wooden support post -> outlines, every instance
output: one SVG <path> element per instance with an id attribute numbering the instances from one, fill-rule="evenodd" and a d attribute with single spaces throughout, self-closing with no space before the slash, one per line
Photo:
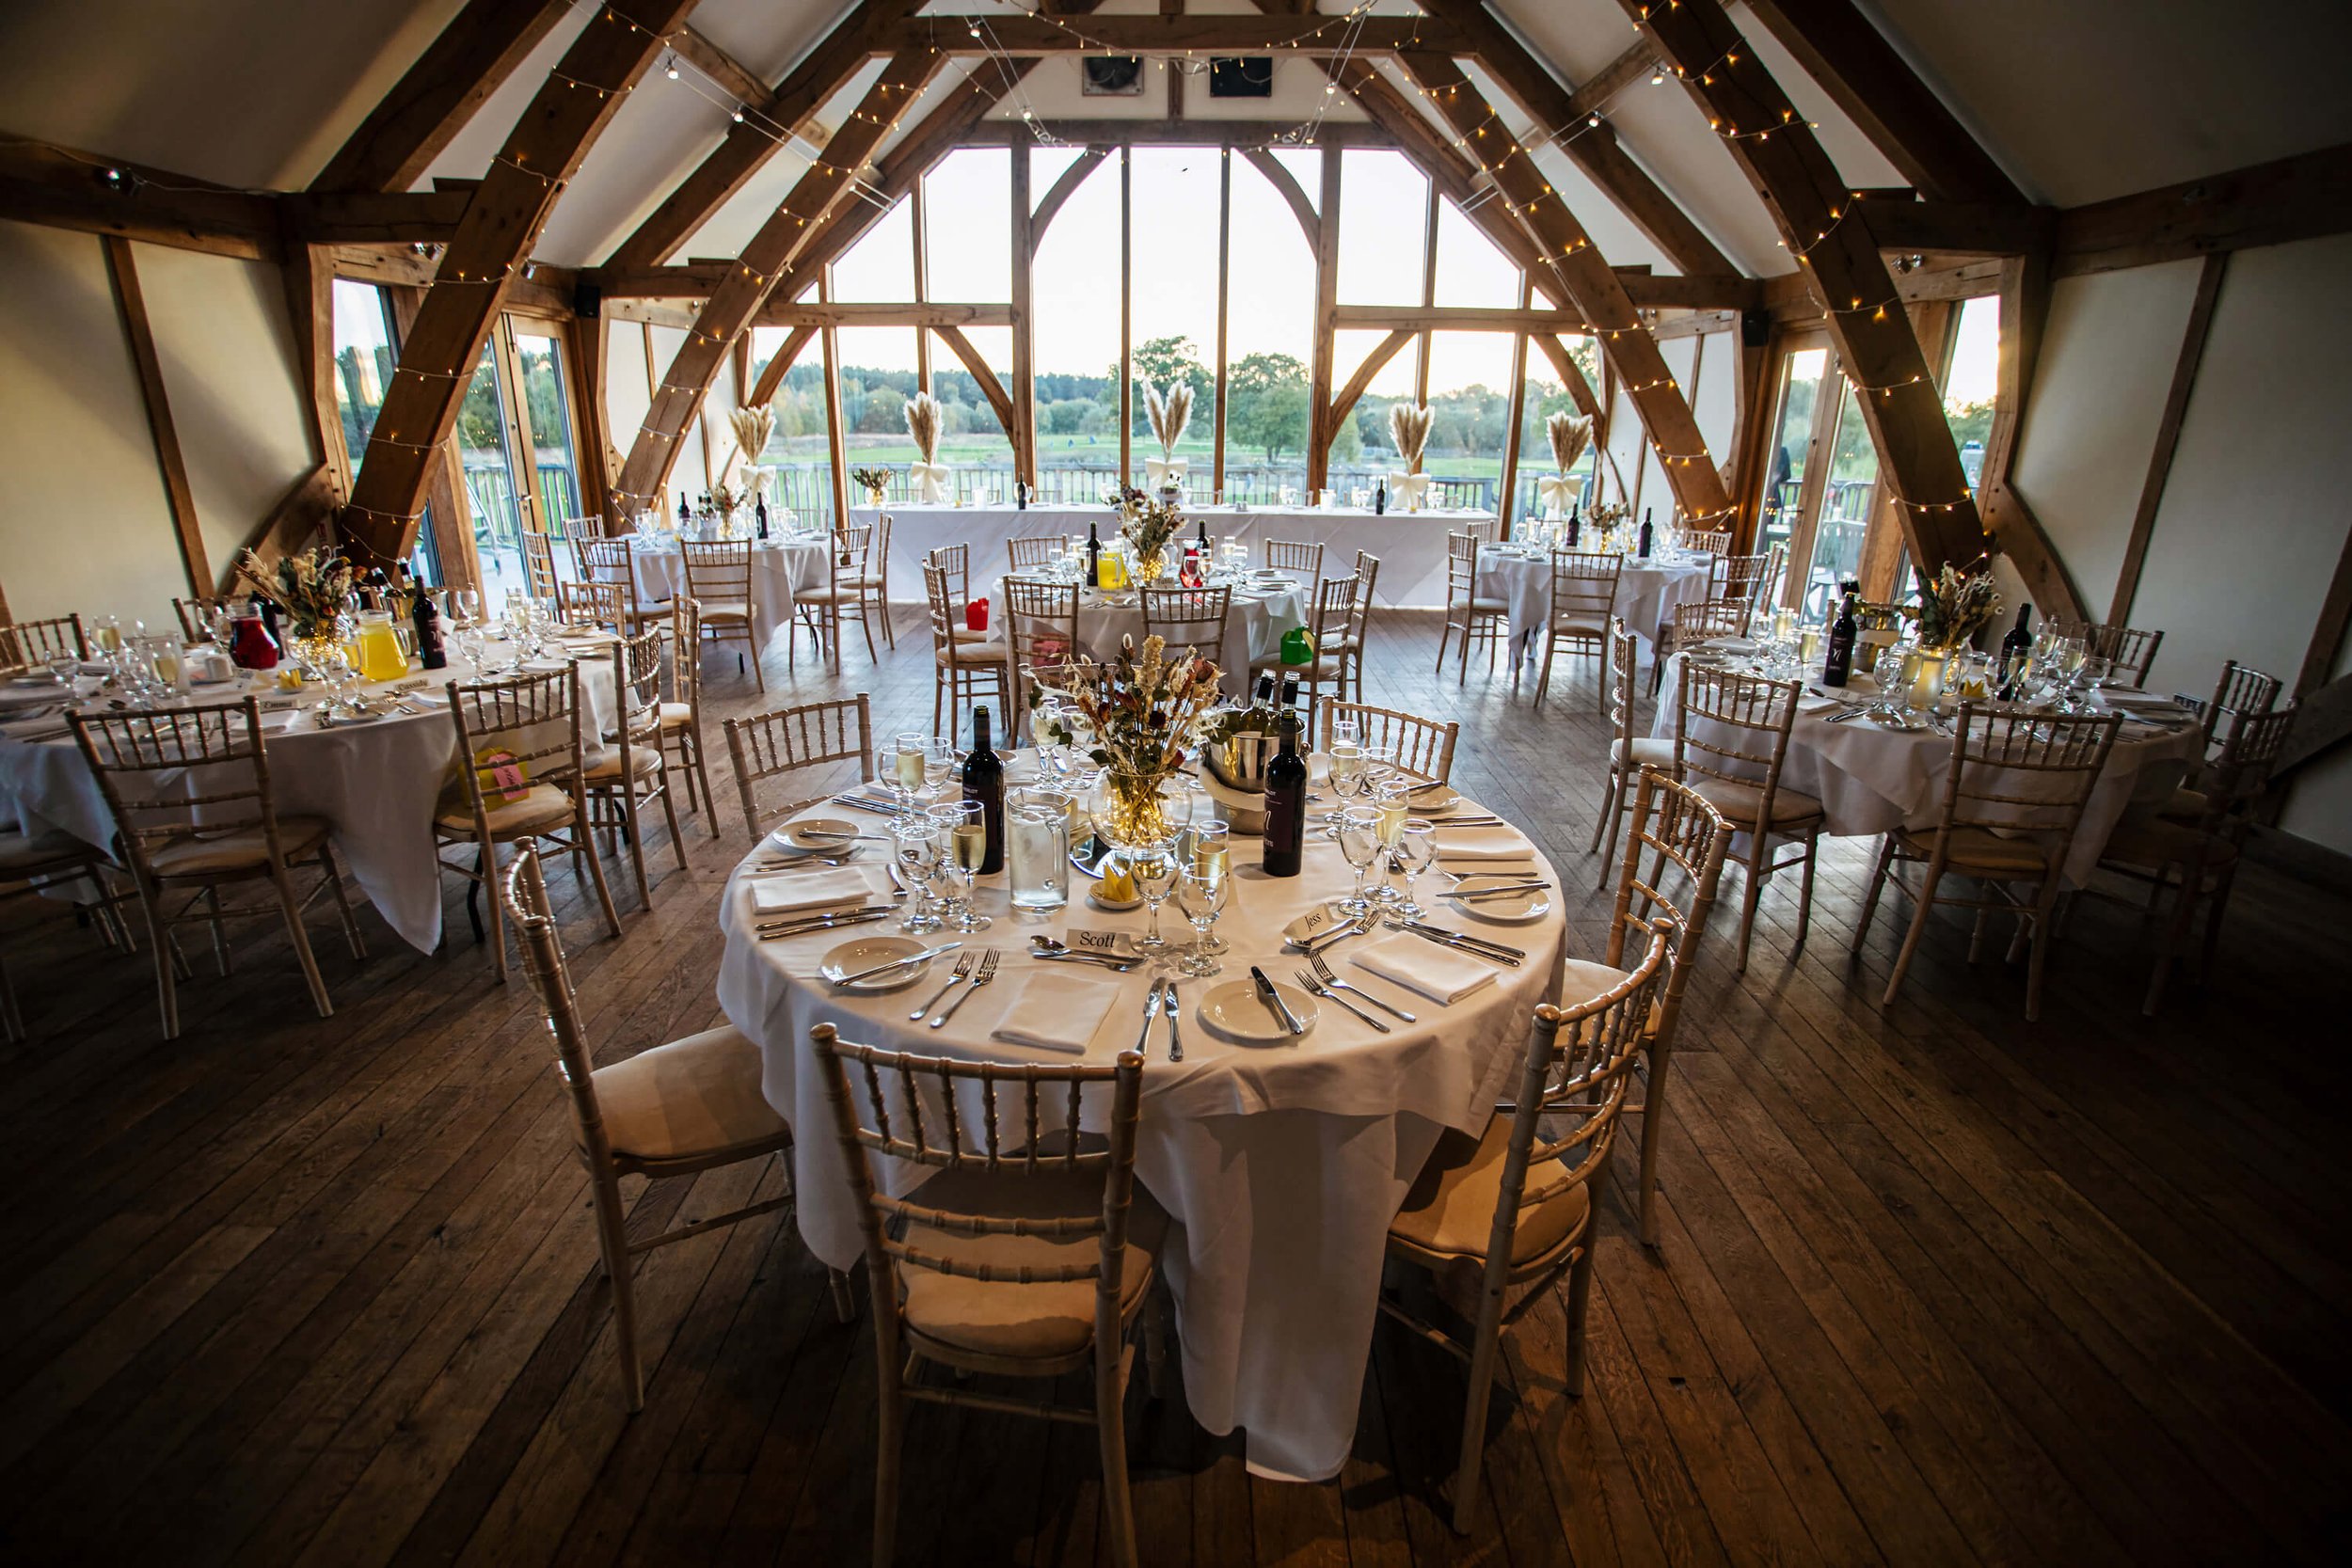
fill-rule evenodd
<path id="1" fill-rule="evenodd" d="M 434 531 L 435 548 L 446 586 L 479 590 L 482 584 L 478 547 L 456 436 L 453 432 L 428 458 L 424 499 Z M 405 341 L 421 307 L 426 290 L 417 286 L 387 285 L 395 329 L 401 341 Z"/>
<path id="2" fill-rule="evenodd" d="M 282 279 L 307 410 L 315 446 L 338 499 L 351 494 L 352 458 L 346 449 L 336 388 L 333 338 L 333 275 L 330 250 L 309 245 L 289 232 L 285 240 Z"/>
<path id="3" fill-rule="evenodd" d="M 914 292 L 914 298 L 918 304 L 929 301 L 926 249 L 926 224 L 923 184 L 919 178 L 906 198 L 910 210 Z M 926 394 L 933 392 L 932 379 L 930 332 L 918 327 L 916 331 L 916 368 L 919 389 Z"/>
<path id="4" fill-rule="evenodd" d="M 1223 501 L 1227 420 L 1231 249 L 1232 148 L 1219 150 L 1218 268 L 1215 360 L 1216 368 L 1212 412 L 1213 481 L 1212 499 L 1219 503 Z"/>
<path id="5" fill-rule="evenodd" d="M 1034 486 L 1038 479 L 1033 293 L 1034 260 L 1038 229 L 1032 210 L 1032 142 L 1025 134 L 1010 146 L 1009 214 L 1013 424 L 1009 433 L 1013 446 L 1016 479 Z M 1083 155 L 1073 167 L 1088 165 Z"/>
<path id="6" fill-rule="evenodd" d="M 1507 539 L 1512 535 L 1517 496 L 1516 483 L 1526 402 L 1527 334 L 1523 331 L 1514 335 L 1511 390 L 1507 412 L 1502 458 L 1502 485 L 1497 511 L 1499 537 Z M 1519 301 L 1522 308 L 1529 306 L 1533 284 L 1523 277 Z"/>
<path id="7" fill-rule="evenodd" d="M 116 234 L 102 239 L 119 317 L 136 371 L 151 439 L 191 595 L 209 596 L 216 592 L 137 274 L 132 242 Z"/>
<path id="8" fill-rule="evenodd" d="M 834 528 L 837 533 L 849 528 L 848 495 L 850 482 L 844 424 L 837 329 L 829 325 L 821 329 L 829 457 L 832 472 L 832 509 Z M 819 300 L 829 300 L 831 292 L 831 267 L 826 268 L 818 287 Z"/>
<path id="9" fill-rule="evenodd" d="M 1327 488 L 1328 480 L 1328 453 L 1334 432 L 1329 411 L 1335 370 L 1337 251 L 1341 219 L 1342 155 L 1338 149 L 1326 148 L 1321 150 L 1320 195 L 1315 235 L 1315 289 L 1310 394 L 1309 451 L 1307 454 L 1307 489 Z"/>
<path id="10" fill-rule="evenodd" d="M 2227 267 L 2228 253 L 2215 253 L 2204 258 L 2156 435 L 2107 618 L 2110 622 L 2128 623 L 2158 513 Z"/>
<path id="11" fill-rule="evenodd" d="M 1438 215 L 1438 196 L 1434 180 L 1430 184 L 1425 206 L 1423 271 L 1422 303 L 1424 309 L 1434 309 L 1437 259 L 1437 234 Z M 1415 382 L 1415 402 L 1417 406 L 1426 406 L 1429 397 L 1430 363 L 1434 333 L 1425 327 L 1420 335 Z"/>
<path id="12" fill-rule="evenodd" d="M 1133 347 L 1132 273 L 1132 161 L 1128 148 L 1120 148 L 1120 326 L 1119 409 L 1120 467 L 1122 483 L 1132 483 Z"/>

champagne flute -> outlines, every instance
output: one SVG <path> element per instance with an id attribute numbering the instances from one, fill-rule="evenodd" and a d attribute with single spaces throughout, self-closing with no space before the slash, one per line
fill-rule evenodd
<path id="1" fill-rule="evenodd" d="M 891 764 L 882 776 L 892 783 L 894 796 L 902 811 L 913 811 L 914 797 L 923 790 L 928 781 L 928 737 L 917 732 L 903 732 L 897 735 L 890 749 Z"/>
<path id="2" fill-rule="evenodd" d="M 1393 852 L 1406 876 L 1405 899 L 1397 911 L 1407 919 L 1422 919 L 1428 911 L 1417 903 L 1417 887 L 1420 875 L 1435 863 L 1438 853 L 1434 824 L 1426 819 L 1407 818 Z"/>
<path id="3" fill-rule="evenodd" d="M 893 852 L 892 874 L 908 894 L 908 911 L 899 927 L 911 935 L 942 929 L 943 920 L 932 911 L 933 892 L 940 869 L 940 828 L 929 816 L 917 815 L 894 819 L 889 826 Z"/>
<path id="4" fill-rule="evenodd" d="M 1369 782 L 1361 745 L 1351 736 L 1345 739 L 1338 738 L 1342 730 L 1353 731 L 1353 725 L 1344 722 L 1335 726 L 1328 762 L 1329 784 L 1341 806 L 1329 817 L 1325 836 L 1337 840 L 1339 815 L 1349 803 L 1361 798 Z"/>
<path id="5" fill-rule="evenodd" d="M 1185 829 L 1180 836 L 1180 871 L 1199 873 L 1221 880 L 1229 875 L 1231 864 L 1231 824 L 1213 817 L 1203 817 Z M 1195 920 L 1195 927 L 1201 934 L 1196 949 L 1209 956 L 1227 952 L 1227 945 Z"/>
<path id="6" fill-rule="evenodd" d="M 1353 895 L 1338 903 L 1338 910 L 1353 918 L 1360 918 L 1370 911 L 1372 905 L 1365 892 L 1365 876 L 1370 867 L 1387 852 L 1379 834 L 1378 814 L 1373 809 L 1358 806 L 1343 808 L 1339 814 L 1339 845 L 1343 858 L 1356 873 Z"/>
<path id="7" fill-rule="evenodd" d="M 1214 852 L 1220 858 L 1213 864 L 1196 860 L 1180 867 L 1174 890 L 1179 908 L 1194 927 L 1195 939 L 1190 953 L 1179 963 L 1179 970 L 1188 975 L 1206 978 L 1222 973 L 1216 958 L 1228 946 L 1214 935 L 1214 926 L 1230 896 L 1231 883 L 1221 850 Z"/>
<path id="8" fill-rule="evenodd" d="M 960 889 L 943 911 L 954 930 L 971 934 L 990 927 L 993 919 L 974 913 L 977 879 L 987 851 L 984 808 L 976 800 L 954 800 L 932 807 L 928 814 L 940 827 L 942 835 L 941 854 Z"/>
<path id="9" fill-rule="evenodd" d="M 1375 806 L 1380 841 L 1387 855 L 1381 863 L 1383 875 L 1373 895 L 1383 906 L 1396 906 L 1403 896 L 1388 882 L 1388 872 L 1394 867 L 1394 861 L 1409 814 L 1408 802 L 1409 782 L 1392 774 L 1375 785 Z"/>
<path id="10" fill-rule="evenodd" d="M 1176 882 L 1179 866 L 1172 841 L 1162 839 L 1129 847 L 1122 854 L 1139 895 L 1145 900 L 1148 911 L 1147 933 L 1135 943 L 1138 952 L 1156 955 L 1166 951 L 1169 945 L 1159 930 L 1159 909 Z"/>

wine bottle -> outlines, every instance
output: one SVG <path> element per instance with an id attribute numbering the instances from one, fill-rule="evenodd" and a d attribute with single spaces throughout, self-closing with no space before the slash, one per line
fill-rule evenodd
<path id="1" fill-rule="evenodd" d="M 764 498 L 755 500 L 756 537 L 763 542 L 770 538 L 770 520 Z"/>
<path id="2" fill-rule="evenodd" d="M 421 669 L 437 670 L 445 668 L 448 661 L 439 613 L 430 593 L 420 585 L 412 590 L 411 615 Z"/>
<path id="3" fill-rule="evenodd" d="M 678 518 L 681 527 L 691 521 L 692 514 L 691 505 L 687 493 L 680 492 Z"/>
<path id="4" fill-rule="evenodd" d="M 964 763 L 961 778 L 963 800 L 980 804 L 985 836 L 985 851 L 977 872 L 984 875 L 1001 871 L 1004 863 L 1005 843 L 1003 764 L 991 748 L 991 726 L 988 709 L 978 708 L 974 713 L 974 745 Z"/>
<path id="5" fill-rule="evenodd" d="M 1017 477 L 1013 483 L 1016 511 L 1025 511 L 1027 506 L 1027 485 Z"/>
<path id="6" fill-rule="evenodd" d="M 1829 628 L 1826 657 L 1822 675 L 1823 685 L 1840 689 L 1848 685 L 1857 638 L 1856 595 L 1850 592 L 1842 594 L 1839 613 Z"/>
<path id="7" fill-rule="evenodd" d="M 1653 528 L 1651 519 L 1652 508 L 1645 508 L 1643 522 L 1639 532 L 1638 546 L 1638 558 L 1647 560 L 1652 553 L 1653 534 Z"/>
<path id="8" fill-rule="evenodd" d="M 2015 625 L 2003 639 L 2000 649 L 1999 669 L 2000 673 L 1999 700 L 2006 702 L 2016 700 L 2018 687 L 2031 657 L 2034 639 L 2029 628 L 2032 605 L 2021 604 Z"/>
<path id="9" fill-rule="evenodd" d="M 1275 677 L 1269 673 L 1261 675 L 1255 689 L 1254 706 L 1270 711 L 1273 706 L 1276 684 Z"/>
<path id="10" fill-rule="evenodd" d="M 1210 544 L 1205 526 L 1205 517 L 1198 519 L 1197 544 L 1204 566 L 1211 558 Z"/>
<path id="11" fill-rule="evenodd" d="M 1280 721 L 1279 752 L 1267 767 L 1263 801 L 1265 818 L 1262 868 L 1270 877 L 1297 877 L 1302 870 L 1308 768 L 1298 750 L 1299 720 L 1295 713 L 1284 712 Z"/>
<path id="12" fill-rule="evenodd" d="M 1385 515 L 1386 499 L 1385 479 L 1376 482 L 1375 487 L 1374 508 L 1375 515 Z"/>
<path id="13" fill-rule="evenodd" d="M 1565 545 L 1567 548 L 1574 549 L 1578 547 L 1581 530 L 1581 501 L 1572 505 L 1571 515 L 1566 524 L 1565 536 Z"/>
<path id="14" fill-rule="evenodd" d="M 1102 575 L 1102 546 L 1099 534 L 1099 524 L 1090 520 L 1087 551 L 1088 566 L 1087 571 L 1088 582 L 1098 589 L 1104 586 Z"/>

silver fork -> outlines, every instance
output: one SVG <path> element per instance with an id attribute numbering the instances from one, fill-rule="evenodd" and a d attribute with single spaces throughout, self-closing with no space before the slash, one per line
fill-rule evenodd
<path id="1" fill-rule="evenodd" d="M 1380 1033 L 1387 1034 L 1391 1032 L 1390 1026 L 1345 1000 L 1334 989 L 1305 970 L 1295 970 L 1295 976 L 1309 991 L 1317 996 L 1333 1002 Z"/>
<path id="2" fill-rule="evenodd" d="M 950 976 L 938 990 L 908 1015 L 910 1022 L 920 1021 L 931 1006 L 935 1006 L 954 987 L 969 977 L 976 956 L 968 950 L 959 956 Z"/>
<path id="3" fill-rule="evenodd" d="M 935 1031 L 944 1026 L 956 1010 L 979 990 L 991 984 L 994 976 L 999 958 L 998 953 L 992 948 L 984 954 L 977 971 L 963 992 L 951 1003 L 946 1009 L 931 1019 L 928 1026 Z"/>
<path id="4" fill-rule="evenodd" d="M 1321 981 L 1334 990 L 1350 991 L 1399 1020 L 1408 1023 L 1417 1022 L 1415 1015 L 1398 1008 L 1338 977 L 1326 961 L 1318 955 L 1310 955 L 1310 961 L 1316 974 Z"/>

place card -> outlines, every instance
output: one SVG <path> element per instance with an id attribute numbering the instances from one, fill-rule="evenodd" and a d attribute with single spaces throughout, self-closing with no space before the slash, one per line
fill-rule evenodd
<path id="1" fill-rule="evenodd" d="M 1060 939 L 1071 950 L 1120 958 L 1123 959 L 1136 958 L 1134 934 L 1126 931 L 1087 929 L 1074 927 L 1064 930 Z"/>

